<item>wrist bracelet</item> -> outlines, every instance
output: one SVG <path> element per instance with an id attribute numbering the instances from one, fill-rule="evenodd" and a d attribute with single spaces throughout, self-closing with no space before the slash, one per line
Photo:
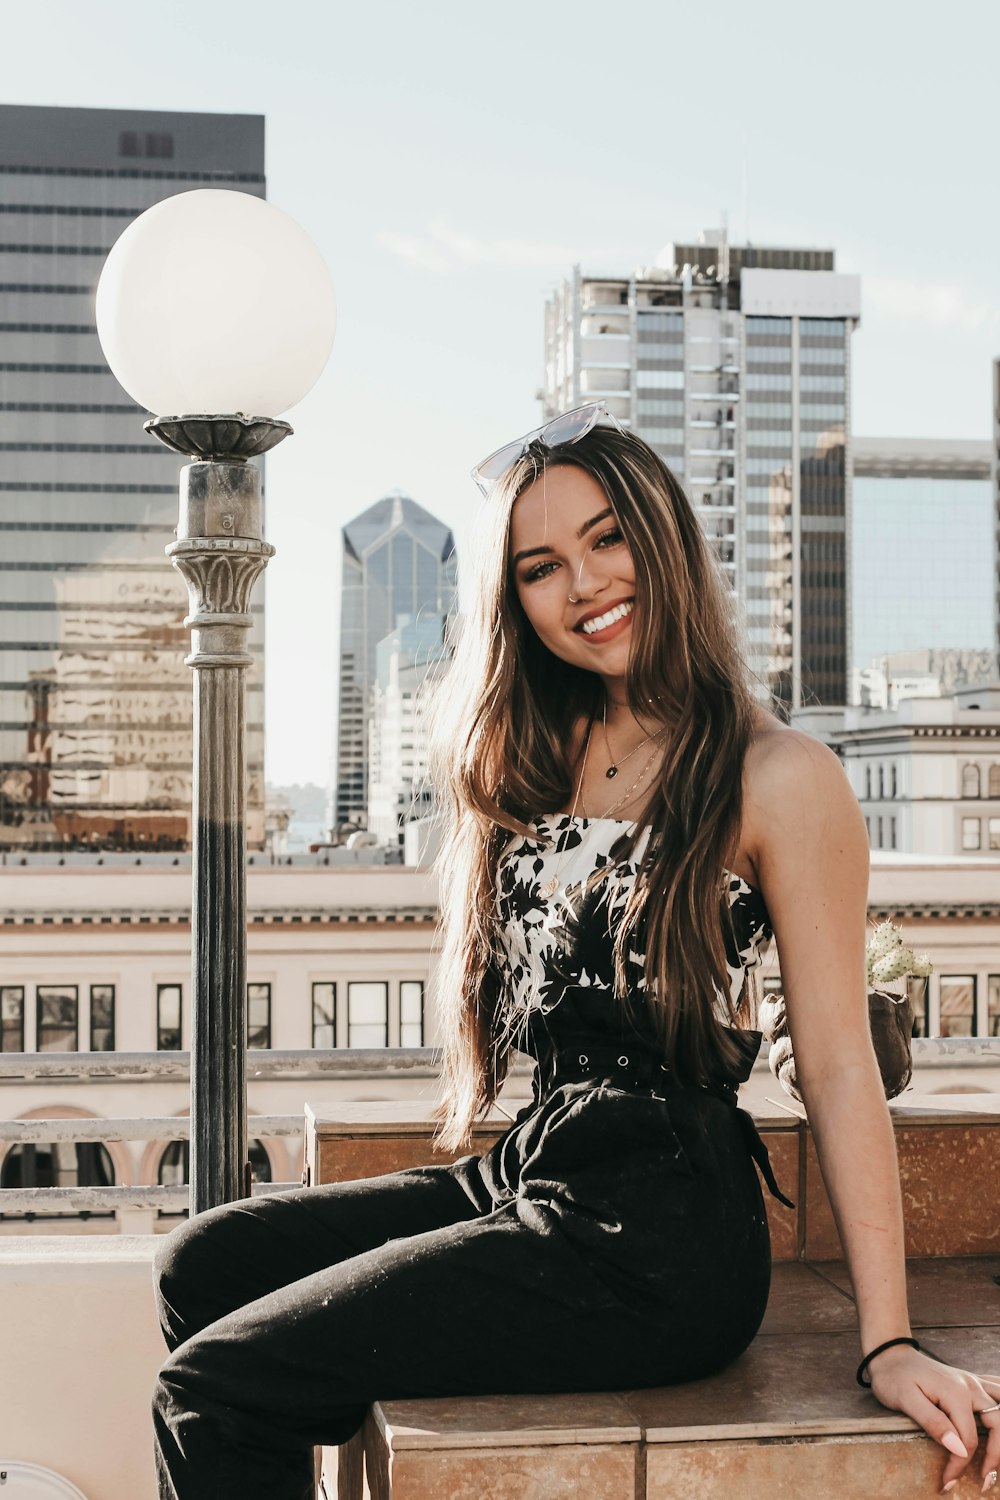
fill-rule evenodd
<path id="1" fill-rule="evenodd" d="M 864 1378 L 865 1373 L 870 1362 L 877 1356 L 891 1347 L 898 1345 L 908 1345 L 921 1352 L 921 1346 L 917 1340 L 911 1337 L 897 1337 L 884 1342 L 868 1353 L 862 1360 L 858 1367 L 856 1374 L 856 1380 L 859 1385 L 868 1390 L 871 1386 L 871 1381 Z"/>

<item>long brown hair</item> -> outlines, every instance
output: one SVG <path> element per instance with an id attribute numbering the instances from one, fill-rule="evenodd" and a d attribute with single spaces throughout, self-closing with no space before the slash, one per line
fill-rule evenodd
<path id="1" fill-rule="evenodd" d="M 520 604 L 508 558 L 512 504 L 548 464 L 574 464 L 602 485 L 629 548 L 635 570 L 635 622 L 626 680 L 628 703 L 636 715 L 661 718 L 670 727 L 661 772 L 645 814 L 649 843 L 614 942 L 615 999 L 630 1008 L 624 974 L 630 934 L 643 922 L 647 987 L 643 1002 L 664 1052 L 684 1078 L 700 1083 L 734 1055 L 735 1045 L 717 1019 L 720 995 L 732 1025 L 747 1025 L 750 1009 L 748 987 L 731 1003 L 724 933 L 723 873 L 740 837 L 744 756 L 754 736 L 755 698 L 728 582 L 679 483 L 651 447 L 636 435 L 598 426 L 575 444 L 552 451 L 531 448 L 503 477 L 484 508 L 470 609 L 458 632 L 452 661 L 433 699 L 430 729 L 431 770 L 446 831 L 437 861 L 441 910 L 441 948 L 435 986 L 444 1053 L 436 1142 L 447 1151 L 467 1148 L 474 1119 L 494 1100 L 510 1064 L 510 1047 L 501 1034 L 502 964 L 496 907 L 497 857 L 511 834 L 531 835 L 528 820 L 568 804 L 575 780 L 569 752 L 574 724 L 600 704 L 604 686 L 596 675 L 557 658 L 537 637 Z"/>

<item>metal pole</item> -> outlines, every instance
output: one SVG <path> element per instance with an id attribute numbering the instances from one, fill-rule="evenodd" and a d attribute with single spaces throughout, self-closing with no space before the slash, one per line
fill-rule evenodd
<path id="1" fill-rule="evenodd" d="M 181 471 L 178 540 L 166 549 L 189 589 L 192 651 L 185 661 L 193 668 L 194 725 L 192 836 L 193 851 L 192 947 L 190 1214 L 250 1195 L 246 1091 L 246 811 L 245 674 L 253 659 L 246 650 L 251 588 L 275 550 L 262 540 L 261 471 L 245 462 L 190 463 Z"/>

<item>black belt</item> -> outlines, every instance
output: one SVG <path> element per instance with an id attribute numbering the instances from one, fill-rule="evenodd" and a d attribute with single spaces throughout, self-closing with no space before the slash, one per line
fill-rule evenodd
<path id="1" fill-rule="evenodd" d="M 559 1048 L 546 1049 L 538 1062 L 538 1081 L 546 1091 L 563 1083 L 590 1079 L 608 1081 L 618 1087 L 644 1089 L 667 1096 L 673 1089 L 695 1087 L 724 1102 L 734 1109 L 749 1153 L 758 1167 L 770 1193 L 787 1207 L 794 1208 L 795 1204 L 779 1190 L 767 1150 L 751 1115 L 737 1105 L 737 1085 L 722 1079 L 714 1079 L 703 1085 L 688 1085 L 680 1082 L 672 1066 L 656 1057 L 648 1048 L 623 1042 L 610 1044 L 584 1035 L 574 1049 L 571 1037 Z"/>

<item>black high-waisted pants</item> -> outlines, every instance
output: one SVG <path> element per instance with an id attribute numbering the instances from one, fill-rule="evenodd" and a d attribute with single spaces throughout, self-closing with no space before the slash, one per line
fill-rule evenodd
<path id="1" fill-rule="evenodd" d="M 203 1213 L 166 1236 L 155 1269 L 159 1310 L 169 1353 L 154 1395 L 155 1448 L 160 1495 L 168 1500 L 303 1500 L 312 1495 L 312 1446 L 346 1442 L 374 1399 L 630 1388 L 681 1381 L 721 1368 L 745 1348 L 759 1328 L 768 1295 L 770 1259 L 766 1218 L 751 1152 L 756 1136 L 746 1114 L 701 1089 L 622 1087 L 609 1076 L 547 1085 L 483 1157 L 247 1200 Z"/>

